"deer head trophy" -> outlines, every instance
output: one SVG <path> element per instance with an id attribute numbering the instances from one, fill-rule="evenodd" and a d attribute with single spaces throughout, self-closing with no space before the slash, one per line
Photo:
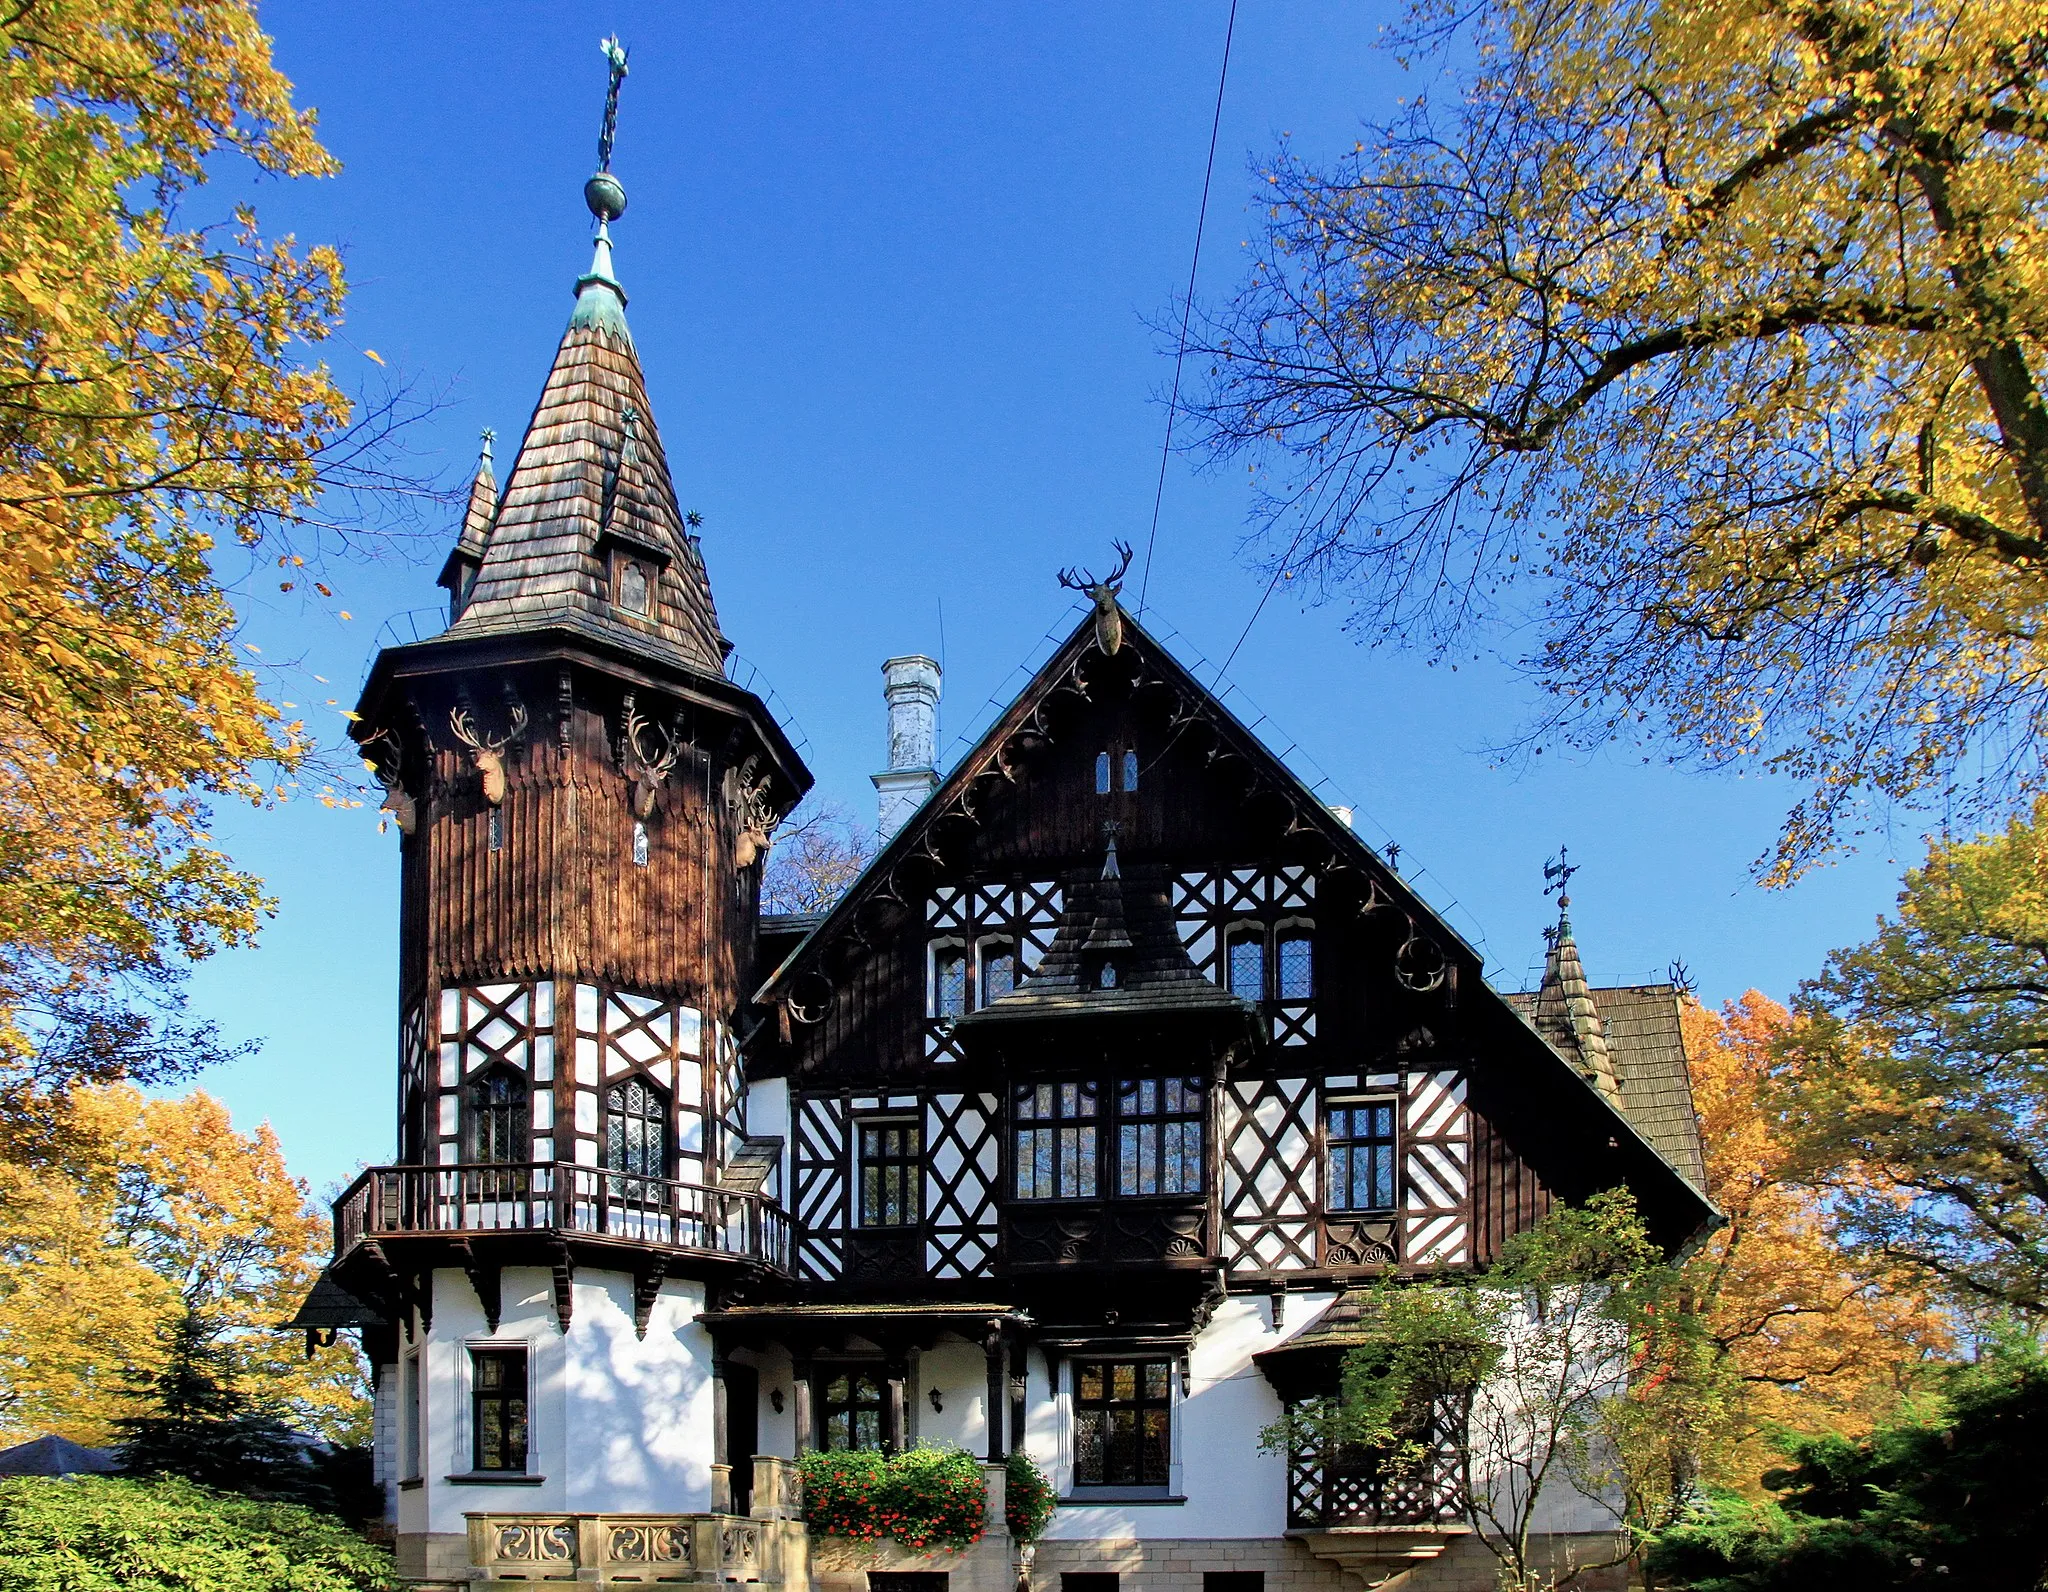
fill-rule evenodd
<path id="1" fill-rule="evenodd" d="M 1119 650 L 1123 633 L 1122 618 L 1117 601 L 1122 581 L 1134 557 L 1131 545 L 1119 541 L 1112 544 L 1121 557 L 1119 565 L 1107 578 L 1099 581 L 1088 570 L 1063 569 L 1058 576 L 1060 585 L 1088 595 L 1094 603 L 1096 637 L 1099 648 L 1105 655 L 1113 655 Z"/>
<path id="2" fill-rule="evenodd" d="M 522 734 L 528 722 L 526 709 L 507 686 L 508 722 L 504 734 L 487 737 L 478 734 L 471 706 L 465 695 L 451 712 L 450 727 L 457 739 L 469 748 L 472 761 L 481 776 L 485 800 L 492 806 L 501 805 L 506 793 L 505 749 Z"/>
<path id="3" fill-rule="evenodd" d="M 726 804 L 733 818 L 736 835 L 734 858 L 736 867 L 743 869 L 749 866 L 768 850 L 772 842 L 772 832 L 781 818 L 769 796 L 770 776 L 760 771 L 758 757 L 749 757 L 737 768 L 728 768 L 724 778 Z"/>
<path id="4" fill-rule="evenodd" d="M 417 822 L 417 801 L 404 787 L 402 781 L 402 747 L 395 733 L 387 729 L 365 740 L 360 748 L 365 766 L 383 787 L 385 794 L 378 810 L 392 813 L 402 835 L 412 836 Z"/>
<path id="5" fill-rule="evenodd" d="M 633 783 L 631 806 L 635 818 L 644 821 L 651 816 L 659 789 L 680 758 L 685 743 L 678 726 L 672 723 L 667 729 L 651 724 L 637 712 L 635 693 L 628 692 L 623 699 L 622 722 L 622 761 Z M 659 736 L 659 750 L 649 750 L 647 736 Z"/>

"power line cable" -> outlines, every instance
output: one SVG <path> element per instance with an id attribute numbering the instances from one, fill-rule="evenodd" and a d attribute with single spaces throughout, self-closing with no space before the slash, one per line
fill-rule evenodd
<path id="1" fill-rule="evenodd" d="M 1172 386 L 1141 583 L 1138 613 L 1145 614 L 1151 571 L 1183 369 L 1194 294 L 1206 221 L 1237 10 L 1237 0 L 1231 2 L 1215 100 L 1199 214 L 1176 353 Z"/>

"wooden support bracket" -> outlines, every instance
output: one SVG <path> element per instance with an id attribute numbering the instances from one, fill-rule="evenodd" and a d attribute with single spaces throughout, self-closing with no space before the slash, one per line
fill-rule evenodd
<path id="1" fill-rule="evenodd" d="M 464 1240 L 457 1246 L 462 1268 L 476 1294 L 485 1316 L 488 1330 L 495 1333 L 498 1328 L 502 1313 L 500 1268 L 496 1264 L 484 1262 L 478 1258 L 469 1242 Z"/>
<path id="2" fill-rule="evenodd" d="M 570 1328 L 573 1310 L 573 1265 L 566 1245 L 558 1242 L 554 1248 L 551 1268 L 555 1311 L 560 1331 L 566 1336 Z"/>
<path id="3" fill-rule="evenodd" d="M 634 1283 L 634 1325 L 637 1338 L 644 1340 L 654 1305 L 666 1276 L 667 1262 L 665 1257 L 656 1256 L 646 1260 L 636 1269 Z"/>

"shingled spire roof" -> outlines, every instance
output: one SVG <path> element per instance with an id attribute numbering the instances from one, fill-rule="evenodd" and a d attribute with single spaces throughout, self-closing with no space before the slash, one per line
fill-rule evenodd
<path id="1" fill-rule="evenodd" d="M 1551 937 L 1543 979 L 1535 996 L 1532 1020 L 1540 1032 L 1610 1099 L 1620 1099 L 1619 1081 L 1608 1047 L 1603 1021 L 1592 995 L 1571 927 L 1568 896 L 1561 894 L 1559 922 Z"/>
<path id="2" fill-rule="evenodd" d="M 487 428 L 481 434 L 479 456 L 456 546 L 451 550 L 437 583 L 449 589 L 457 612 L 467 594 L 470 578 L 482 561 L 498 502 L 498 488 L 494 470 L 493 448 L 495 432 Z"/>
<path id="3" fill-rule="evenodd" d="M 576 305 L 503 491 L 480 539 L 481 567 L 446 637 L 451 640 L 560 628 L 691 668 L 718 673 L 730 648 L 721 633 L 701 552 L 681 513 L 625 314 L 627 294 L 614 273 L 609 224 L 625 212 L 625 191 L 609 170 L 612 121 L 625 57 L 617 52 L 599 171 L 586 186 L 585 199 L 598 222 L 592 266 L 576 283 Z M 473 542 L 467 520 L 457 556 Z"/>

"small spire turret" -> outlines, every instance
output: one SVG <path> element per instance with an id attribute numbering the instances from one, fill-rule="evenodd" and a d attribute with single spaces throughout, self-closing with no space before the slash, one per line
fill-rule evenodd
<path id="1" fill-rule="evenodd" d="M 1535 1026 L 1609 1099 L 1619 1101 L 1620 1085 L 1605 1036 L 1604 1025 L 1594 1001 L 1569 919 L 1569 880 L 1579 869 L 1568 861 L 1568 851 L 1562 846 L 1556 861 L 1544 864 L 1545 892 L 1558 895 L 1559 917 L 1555 928 L 1545 932 L 1549 943 L 1543 978 L 1535 1002 Z"/>

